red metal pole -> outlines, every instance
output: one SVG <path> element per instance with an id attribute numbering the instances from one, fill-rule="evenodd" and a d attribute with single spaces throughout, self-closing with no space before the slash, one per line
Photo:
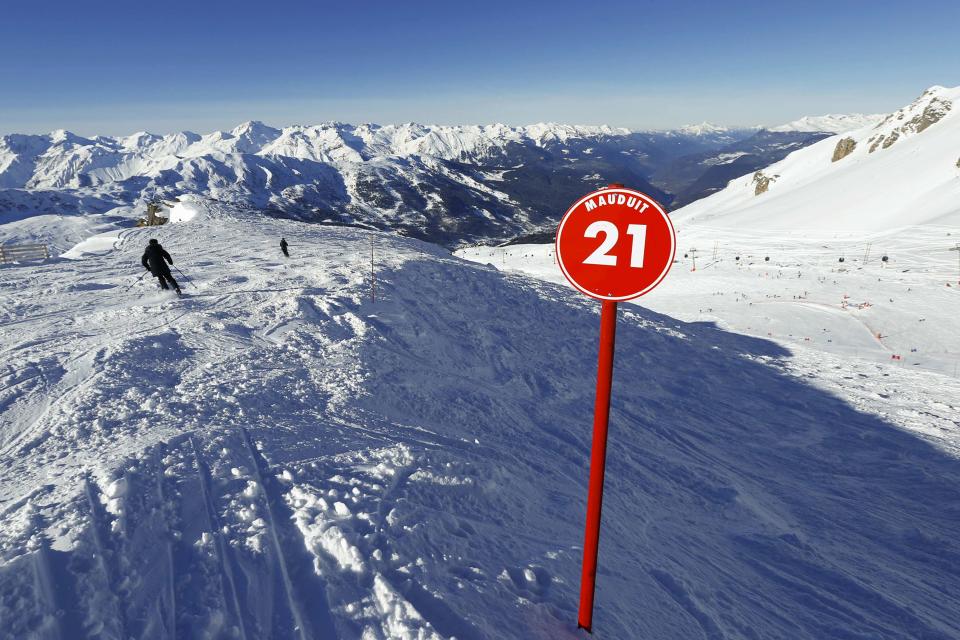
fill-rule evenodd
<path id="1" fill-rule="evenodd" d="M 592 633 L 593 609 L 597 564 L 608 425 L 613 370 L 617 309 L 617 302 L 604 300 L 601 309 L 598 369 L 590 468 L 589 487 L 583 555 L 578 626 Z"/>

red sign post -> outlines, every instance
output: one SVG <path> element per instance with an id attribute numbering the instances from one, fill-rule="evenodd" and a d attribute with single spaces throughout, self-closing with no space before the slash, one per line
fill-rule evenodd
<path id="1" fill-rule="evenodd" d="M 614 184 L 583 197 L 570 208 L 561 220 L 556 237 L 556 257 L 561 270 L 574 287 L 587 295 L 602 301 L 597 383 L 582 571 L 578 626 L 592 633 L 592 623 L 611 390 L 613 372 L 617 303 L 644 295 L 657 286 L 667 274 L 673 262 L 676 242 L 672 223 L 661 206 L 645 194 Z"/>

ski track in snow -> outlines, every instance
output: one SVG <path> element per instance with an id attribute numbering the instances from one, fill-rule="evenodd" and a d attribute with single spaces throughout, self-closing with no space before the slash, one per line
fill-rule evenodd
<path id="1" fill-rule="evenodd" d="M 0 520 L 0 638 L 579 638 L 575 625 L 596 355 L 597 305 L 560 285 L 465 262 L 418 241 L 346 228 L 319 227 L 243 214 L 211 204 L 209 213 L 184 223 L 121 233 L 111 248 L 76 260 L 0 268 Z M 923 369 L 904 369 L 801 346 L 792 347 L 631 306 L 621 313 L 594 635 L 604 638 L 960 638 L 960 548 L 955 535 L 960 519 L 960 391 L 956 379 Z M 139 273 L 139 255 L 150 236 L 158 237 L 189 277 L 182 300 L 159 292 L 149 277 L 125 291 Z M 370 244 L 374 244 L 377 300 L 369 300 Z M 290 241 L 291 259 L 284 260 L 276 245 L 282 235 Z"/>

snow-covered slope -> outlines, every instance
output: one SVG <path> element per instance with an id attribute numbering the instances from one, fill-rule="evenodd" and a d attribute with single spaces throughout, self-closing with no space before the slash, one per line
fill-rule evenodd
<path id="1" fill-rule="evenodd" d="M 932 87 L 908 106 L 884 118 L 881 122 L 815 143 L 758 172 L 732 181 L 726 189 L 674 212 L 673 216 L 679 228 L 691 224 L 743 229 L 817 232 L 826 237 L 839 232 L 879 232 L 903 226 L 922 224 L 960 225 L 960 88 Z"/>
<path id="2" fill-rule="evenodd" d="M 581 638 L 575 627 L 596 354 L 597 306 L 569 289 L 459 260 L 428 244 L 384 234 L 279 220 L 198 201 L 189 220 L 154 229 L 126 230 L 75 260 L 0 267 L 0 326 L 4 367 L 0 387 L 0 633 L 10 638 L 519 638 Z M 595 629 L 603 638 L 954 638 L 960 636 L 960 544 L 955 537 L 960 490 L 956 416 L 960 392 L 936 374 L 878 366 L 859 369 L 857 408 L 834 391 L 847 370 L 838 358 L 789 352 L 776 343 L 677 320 L 631 305 L 620 316 Z M 187 275 L 184 300 L 164 296 L 148 279 L 135 284 L 142 248 L 155 234 Z M 916 403 L 916 394 L 937 387 L 940 405 Z M 282 235 L 291 243 L 288 261 L 275 246 Z"/>
<path id="3" fill-rule="evenodd" d="M 765 167 L 782 159 L 791 153 L 825 138 L 831 134 L 820 132 L 796 132 L 790 131 L 776 133 L 762 129 L 745 138 L 738 139 L 722 147 L 697 154 L 688 154 L 669 163 L 654 173 L 652 181 L 665 190 L 675 195 L 670 206 L 675 209 L 723 189 L 732 179 Z"/>

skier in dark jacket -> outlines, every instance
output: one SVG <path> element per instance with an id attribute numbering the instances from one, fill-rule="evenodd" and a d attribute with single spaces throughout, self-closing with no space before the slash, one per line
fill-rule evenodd
<path id="1" fill-rule="evenodd" d="M 280 247 L 283 253 L 286 257 L 289 257 L 288 248 L 288 244 L 285 239 L 286 238 L 281 238 L 280 245 Z"/>
<path id="2" fill-rule="evenodd" d="M 173 264 L 172 259 L 167 251 L 165 251 L 156 239 L 150 239 L 149 243 L 142 257 L 141 262 L 145 269 L 149 270 L 154 276 L 158 278 L 161 288 L 165 290 L 169 290 L 168 282 L 172 286 L 178 295 L 181 293 L 180 287 L 172 275 L 167 263 Z"/>

